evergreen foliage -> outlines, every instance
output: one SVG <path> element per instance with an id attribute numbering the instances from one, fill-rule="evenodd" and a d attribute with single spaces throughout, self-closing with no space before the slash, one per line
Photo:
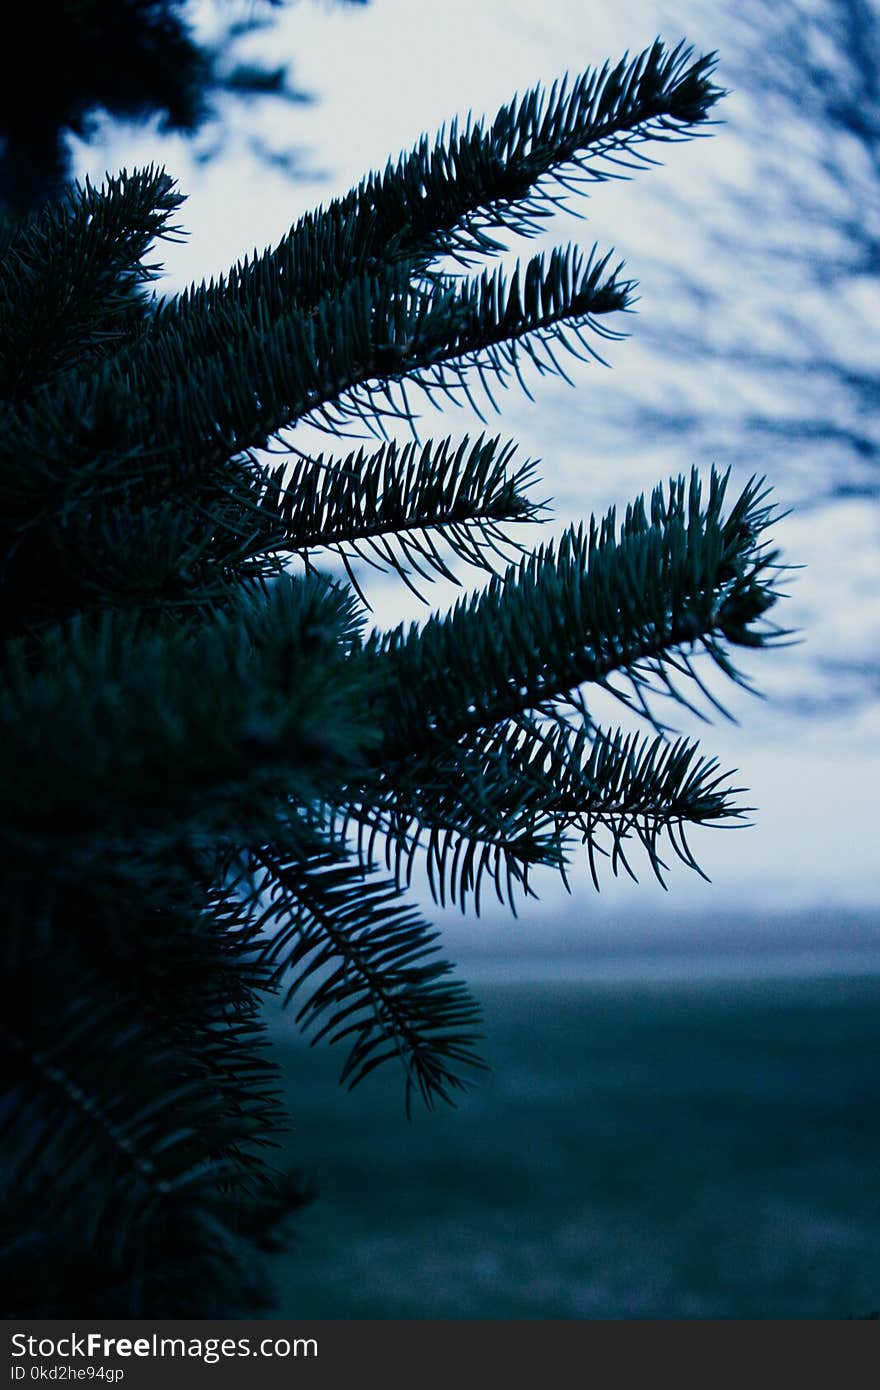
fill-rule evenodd
<path id="1" fill-rule="evenodd" d="M 594 357 L 631 301 L 633 285 L 606 255 L 562 248 L 506 273 L 483 265 L 515 236 L 535 234 L 564 195 L 649 161 L 645 144 L 703 133 L 717 96 L 712 60 L 657 43 L 641 55 L 511 103 L 492 122 L 453 127 L 294 226 L 281 245 L 170 301 L 151 295 L 150 243 L 173 235 L 180 197 L 162 169 L 126 172 L 3 226 L 0 271 L 0 530 L 4 619 L 0 697 L 0 836 L 7 924 L 3 935 L 0 1272 L 5 1316 L 241 1316 L 261 1305 L 254 1251 L 269 1246 L 303 1194 L 272 1165 L 273 1144 L 285 1121 L 260 1009 L 267 994 L 281 994 L 301 1029 L 340 1048 L 343 1081 L 352 1086 L 389 1058 L 402 1064 L 407 1100 L 452 1100 L 479 1067 L 479 1007 L 442 959 L 437 934 L 406 899 L 414 863 L 423 859 L 437 900 L 476 905 L 485 879 L 514 906 L 539 864 L 567 873 L 578 840 L 598 886 L 602 858 L 632 873 L 639 853 L 662 879 L 670 852 L 696 868 L 685 834 L 691 826 L 734 824 L 742 814 L 730 776 L 659 718 L 657 697 L 688 706 L 713 698 L 697 668 L 702 657 L 736 681 L 735 650 L 771 644 L 779 562 L 766 533 L 774 515 L 759 481 L 732 497 L 727 478 L 690 476 L 526 554 L 515 529 L 542 516 L 533 467 L 499 436 L 402 443 L 383 437 L 392 421 L 411 421 L 414 396 L 490 401 L 497 387 L 564 370 L 560 354 Z M 362 559 L 422 589 L 462 561 L 489 575 L 485 588 L 418 626 L 371 632 L 356 569 Z M 376 432 L 375 446 L 313 456 L 297 448 L 293 427 L 306 421 L 335 434 L 355 421 Z M 591 688 L 612 693 L 648 730 L 601 729 L 590 711 Z M 349 585 L 321 573 L 321 556 L 338 555 L 349 569 Z M 262 450 L 291 445 L 282 464 Z"/>

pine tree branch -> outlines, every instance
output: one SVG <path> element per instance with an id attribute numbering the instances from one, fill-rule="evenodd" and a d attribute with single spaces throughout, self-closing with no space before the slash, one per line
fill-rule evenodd
<path id="1" fill-rule="evenodd" d="M 456 445 L 450 438 L 420 445 L 388 443 L 368 455 L 362 448 L 342 459 L 303 457 L 274 468 L 237 468 L 217 498 L 210 493 L 203 506 L 204 517 L 215 538 L 213 549 L 225 565 L 239 565 L 252 558 L 295 552 L 309 561 L 314 551 L 329 550 L 342 558 L 354 588 L 366 603 L 351 564 L 359 558 L 380 571 L 393 571 L 418 593 L 410 574 L 429 580 L 435 573 L 459 583 L 437 546 L 441 542 L 453 556 L 490 573 L 516 549 L 504 524 L 539 521 L 544 506 L 530 501 L 526 490 L 535 478 L 534 463 L 511 466 L 515 446 L 482 436 L 473 442 L 466 437 Z"/>
<path id="2" fill-rule="evenodd" d="M 130 1241 L 137 1241 L 161 1209 L 175 1208 L 184 1190 L 188 1200 L 215 1205 L 220 1185 L 240 1183 L 247 1172 L 258 1182 L 266 1169 L 259 1150 L 284 1125 L 274 1065 L 265 1058 L 265 1027 L 252 1017 L 250 1025 L 214 1030 L 216 1049 L 214 1067 L 196 1066 L 187 1048 L 147 1030 L 135 996 L 121 990 L 112 995 L 79 963 L 73 997 L 60 973 L 19 968 L 17 993 L 5 992 L 0 1054 L 3 1094 L 2 1135 L 9 1178 L 24 1198 L 35 1189 L 44 1203 L 40 1224 L 52 1228 L 85 1182 L 98 1182 L 103 1199 L 92 1210 L 93 1238 L 112 1239 L 118 1262 Z M 38 1018 L 32 1006 L 35 998 L 42 998 L 45 1012 Z M 68 963 L 68 946 L 59 944 L 56 954 Z"/>
<path id="3" fill-rule="evenodd" d="M 0 246 L 0 400 L 20 404 L 39 387 L 73 366 L 85 372 L 143 329 L 145 319 L 142 287 L 157 277 L 158 267 L 146 264 L 144 258 L 155 237 L 173 238 L 177 229 L 169 225 L 169 218 L 184 200 L 163 170 L 152 167 L 129 174 L 124 171 L 97 190 L 88 182 L 73 187 L 64 203 L 50 204 L 21 223 L 6 222 Z"/>
<path id="4" fill-rule="evenodd" d="M 381 280 L 353 282 L 338 299 L 326 299 L 313 316 L 291 315 L 270 325 L 254 325 L 240 313 L 227 312 L 206 329 L 194 367 L 190 339 L 162 335 L 146 354 L 146 371 L 137 392 L 161 391 L 161 382 L 177 382 L 175 401 L 160 399 L 159 416 L 174 422 L 169 447 L 184 458 L 216 461 L 258 445 L 299 419 L 324 425 L 334 433 L 351 418 L 370 421 L 382 412 L 409 419 L 409 408 L 394 399 L 394 384 L 409 379 L 430 392 L 467 392 L 467 373 L 478 373 L 485 386 L 487 372 L 504 382 L 523 352 L 542 371 L 560 372 L 551 352 L 555 342 L 580 357 L 576 343 L 593 357 L 583 330 L 605 337 L 617 336 L 598 322 L 602 316 L 627 309 L 633 284 L 620 279 L 621 265 L 607 275 L 609 257 L 585 256 L 571 248 L 535 257 L 509 280 L 502 271 L 465 284 L 442 279 L 429 288 L 413 289 L 406 278 L 390 273 Z"/>
<path id="5" fill-rule="evenodd" d="M 114 549 L 124 565 L 139 524 L 156 522 L 161 499 L 133 514 L 111 505 L 132 490 L 156 492 L 149 480 L 154 469 L 164 478 L 157 491 L 177 493 L 194 461 L 214 449 L 213 473 L 222 472 L 229 456 L 263 439 L 262 428 L 278 429 L 297 408 L 331 422 L 335 414 L 373 414 L 380 396 L 394 409 L 391 383 L 406 376 L 429 391 L 471 393 L 466 378 L 474 371 L 487 386 L 487 372 L 504 382 L 511 369 L 520 375 L 518 356 L 522 352 L 542 371 L 561 371 L 551 347 L 556 341 L 578 356 L 572 336 L 596 356 L 583 337 L 583 328 L 604 332 L 595 317 L 626 305 L 629 286 L 605 275 L 606 260 L 582 259 L 572 251 L 536 258 L 508 284 L 500 273 L 462 287 L 452 283 L 431 293 L 396 297 L 384 285 L 333 307 L 336 312 L 321 334 L 323 351 L 312 336 L 309 349 L 282 334 L 273 347 L 252 336 L 246 353 L 239 341 L 235 358 L 206 346 L 197 368 L 184 366 L 185 343 L 169 344 L 145 375 L 135 374 L 122 390 L 113 372 L 67 383 L 55 405 L 60 415 L 51 436 L 65 447 L 54 459 L 45 441 L 44 412 L 17 419 L 5 436 L 9 468 L 3 474 L 7 518 L 31 514 L 7 550 L 7 594 L 24 584 L 35 596 L 46 583 L 40 573 L 55 550 L 55 569 L 73 568 L 83 596 L 63 590 L 68 610 L 88 605 L 89 594 L 113 601 L 112 576 L 119 572 L 116 601 L 138 600 L 167 608 L 196 605 L 221 596 L 225 577 L 213 566 L 205 593 L 203 555 L 211 541 L 194 536 L 187 509 L 171 504 L 172 530 L 157 531 L 158 553 L 149 540 L 137 550 L 137 570 L 119 571 Z M 145 400 L 159 406 L 158 419 L 178 418 L 179 432 L 162 444 L 155 438 L 136 438 Z M 42 463 L 22 478 L 12 461 L 24 452 Z M 161 408 L 162 380 L 175 382 L 176 401 Z M 366 351 L 370 361 L 358 362 L 358 350 L 371 336 L 383 340 Z M 45 620 L 52 618 L 57 585 L 49 594 Z M 481 553 L 468 544 L 458 548 L 471 559 Z M 348 399 L 326 404 L 339 391 Z"/>
<path id="6" fill-rule="evenodd" d="M 198 487 L 232 457 L 259 446 L 298 419 L 323 423 L 334 431 L 349 418 L 374 420 L 383 412 L 409 418 L 408 407 L 394 400 L 395 383 L 410 379 L 429 391 L 468 392 L 468 374 L 505 381 L 524 353 L 540 371 L 560 372 L 552 347 L 559 343 L 576 356 L 595 355 L 583 333 L 616 336 L 600 323 L 601 316 L 627 308 L 632 285 L 619 279 L 620 267 L 606 276 L 608 258 L 584 257 L 571 249 L 535 257 L 509 281 L 499 272 L 466 285 L 444 280 L 429 288 L 412 289 L 407 278 L 391 272 L 381 280 L 357 282 L 310 317 L 294 313 L 268 325 L 231 306 L 221 306 L 197 334 L 151 336 L 88 379 L 64 381 L 53 398 L 5 419 L 0 464 L 0 501 L 9 524 L 20 532 L 57 521 L 85 504 L 135 494 L 141 501 L 179 494 L 182 487 Z M 24 453 L 34 462 L 24 477 L 14 464 Z"/>
<path id="7" fill-rule="evenodd" d="M 712 54 L 693 61 L 693 51 L 681 43 L 669 52 L 660 40 L 631 60 L 627 53 L 614 68 L 590 69 L 572 81 L 554 84 L 549 93 L 539 86 L 502 108 L 488 126 L 483 120 L 459 130 L 457 120 L 432 143 L 426 136 L 417 147 L 322 210 L 305 215 L 275 249 L 245 260 L 220 280 L 190 291 L 161 310 L 171 324 L 183 324 L 193 311 L 211 310 L 230 300 L 246 305 L 259 299 L 272 318 L 295 306 L 306 312 L 359 277 L 376 275 L 397 262 L 423 268 L 439 256 L 452 255 L 467 263 L 501 249 L 495 232 L 532 236 L 555 210 L 565 189 L 624 176 L 620 170 L 653 163 L 640 149 L 646 142 L 685 138 L 700 133 L 722 91 L 711 83 L 716 61 Z"/>
<path id="8" fill-rule="evenodd" d="M 635 848 L 662 882 L 673 853 L 700 873 L 686 838 L 691 827 L 739 824 L 738 787 L 690 741 L 667 739 L 652 698 L 718 705 L 697 658 L 744 685 L 731 649 L 769 645 L 783 635 L 769 620 L 781 565 L 765 535 L 774 515 L 758 482 L 728 506 L 726 478 L 672 482 L 616 519 L 613 512 L 497 574 L 495 561 L 524 553 L 508 532 L 540 511 L 527 494 L 533 470 L 497 439 L 396 445 L 268 468 L 257 453 L 301 421 L 341 434 L 352 421 L 383 436 L 388 418 L 415 426 L 411 400 L 495 405 L 493 390 L 600 357 L 635 289 L 607 256 L 560 248 L 508 270 L 462 275 L 541 228 L 568 193 L 654 162 L 648 146 L 705 132 L 720 92 L 711 82 L 715 59 L 658 43 L 635 58 L 511 102 L 490 122 L 455 126 L 294 226 L 280 246 L 165 304 L 146 299 L 148 248 L 180 201 L 164 172 L 124 175 L 0 233 L 0 840 L 8 923 L 0 945 L 0 1176 L 9 1199 L 0 1220 L 0 1283 L 17 1291 L 12 1315 L 147 1316 L 244 1316 L 257 1305 L 248 1261 L 290 1203 L 265 1160 L 282 1122 L 259 1004 L 284 988 L 302 1030 L 343 1047 L 342 1080 L 352 1087 L 391 1057 L 403 1062 L 407 1100 L 453 1101 L 477 1068 L 478 1008 L 438 953 L 439 936 L 402 897 L 421 854 L 436 899 L 479 907 L 484 884 L 513 906 L 543 865 L 567 875 L 579 840 L 598 888 L 600 859 L 634 876 Z M 491 573 L 488 588 L 421 626 L 365 637 L 356 595 L 314 573 L 315 554 L 328 551 L 353 568 L 362 559 L 405 579 L 455 577 L 451 556 Z M 647 736 L 599 729 L 584 693 L 594 684 L 655 724 Z M 290 555 L 306 562 L 302 580 L 284 573 Z"/>
<path id="9" fill-rule="evenodd" d="M 492 879 L 498 899 L 514 908 L 516 891 L 529 892 L 529 870 L 536 864 L 553 867 L 566 876 L 570 847 L 577 839 L 586 846 L 593 883 L 599 889 L 597 856 L 608 857 L 615 876 L 620 866 L 636 878 L 626 856 L 626 843 L 636 840 L 647 854 L 652 871 L 664 887 L 665 864 L 660 853 L 664 841 L 685 864 L 701 873 L 684 837 L 686 826 L 735 825 L 746 812 L 731 800 L 740 791 L 693 742 L 543 723 L 527 716 L 481 732 L 427 758 L 417 753 L 383 768 L 377 782 L 365 785 L 341 813 L 341 834 L 353 823 L 358 829 L 358 851 L 366 861 L 376 857 L 379 839 L 385 839 L 385 861 L 400 883 L 410 884 L 415 860 L 424 854 L 431 891 L 442 906 L 448 901 L 479 911 L 482 879 Z"/>
<path id="10" fill-rule="evenodd" d="M 691 708 L 688 697 L 673 683 L 673 670 L 705 690 L 691 659 L 700 649 L 732 680 L 745 683 L 726 652 L 729 645 L 764 646 L 784 634 L 760 623 L 778 596 L 774 583 L 779 557 L 761 538 L 774 516 L 760 483 L 750 482 L 725 518 L 721 515 L 728 480 L 713 471 L 705 508 L 698 475 L 655 491 L 648 516 L 642 498 L 628 510 L 618 538 L 613 511 L 601 524 L 566 532 L 558 545 L 544 547 L 503 576 L 493 578 L 483 592 L 460 601 L 446 617 L 433 617 L 421 628 L 400 629 L 371 639 L 375 658 L 386 670 L 392 709 L 384 755 L 392 759 L 421 739 L 447 741 L 535 709 L 550 708 L 585 683 L 596 683 L 656 723 L 647 698 L 658 691 Z"/>
<path id="11" fill-rule="evenodd" d="M 596 138 L 602 161 L 611 155 L 619 140 L 631 146 L 653 135 L 667 139 L 672 131 L 685 132 L 702 122 L 719 93 L 708 80 L 715 60 L 707 57 L 688 68 L 691 53 L 680 46 L 669 55 L 659 43 L 630 63 L 625 60 L 612 72 L 588 73 L 575 84 L 569 97 L 561 89 L 551 96 L 547 111 L 540 118 L 538 93 L 530 94 L 518 108 L 504 108 L 488 141 L 499 146 L 488 162 L 498 182 L 494 185 L 473 187 L 458 210 L 445 216 L 449 229 L 487 202 L 497 211 L 522 202 L 526 188 L 557 165 L 575 162 L 580 141 Z M 196 290 L 162 311 L 154 328 L 160 341 L 185 344 L 176 361 L 166 361 L 166 369 L 185 377 L 195 349 L 204 351 L 214 325 L 221 334 L 220 319 L 227 318 L 224 350 L 230 353 L 235 337 L 246 352 L 247 320 L 259 315 L 259 332 L 272 338 L 288 361 L 299 352 L 311 360 L 316 342 L 338 342 L 338 336 L 319 323 L 317 335 L 297 331 L 294 310 L 309 315 L 327 296 L 363 282 L 364 274 L 381 269 L 384 280 L 395 261 L 394 255 L 363 258 L 357 251 L 358 233 L 353 225 L 344 237 L 335 260 L 323 235 L 316 236 L 321 247 L 320 294 L 315 298 L 296 293 L 296 266 L 309 264 L 309 256 L 282 247 L 225 283 Z M 245 420 L 253 419 L 254 389 L 261 400 L 268 384 L 235 390 L 235 383 L 215 379 L 215 389 L 207 382 L 209 406 L 202 410 L 199 383 L 178 403 L 180 416 L 197 415 L 216 440 L 216 407 L 220 409 L 220 433 L 228 442 L 226 458 L 238 448 L 248 448 L 313 408 L 319 411 L 348 389 L 382 375 L 383 366 L 397 376 L 405 375 L 393 359 L 400 349 L 401 337 L 392 338 L 391 361 L 376 360 L 373 370 L 336 374 L 335 387 L 318 381 L 299 394 L 289 388 L 281 393 L 288 404 L 279 409 L 277 393 L 273 418 L 247 427 L 239 416 L 237 429 L 222 405 L 230 390 L 238 397 Z M 424 147 L 412 157 L 414 162 L 384 176 L 388 189 L 397 188 L 398 207 L 431 206 L 431 196 L 410 199 L 412 171 L 425 157 Z M 445 174 L 439 176 L 441 183 L 466 185 L 467 156 L 450 152 Z M 138 418 L 138 401 L 153 400 L 157 382 L 144 381 L 129 391 L 126 418 Z M 398 255 L 405 285 L 410 283 L 418 262 L 415 248 Z M 68 423 L 102 413 L 99 401 L 80 400 Z M 328 279 L 328 263 L 345 265 L 345 274 L 338 286 Z M 70 457 L 64 459 L 67 469 L 52 469 L 50 481 L 60 484 L 69 471 Z M 350 195 L 365 210 L 371 206 L 365 187 Z M 452 248 L 442 245 L 442 236 L 430 256 Z M 139 461 L 143 468 L 152 452 L 147 446 Z M 369 212 L 367 224 L 377 223 L 376 212 Z M 254 343 L 252 356 L 259 362 L 259 345 Z M 345 305 L 343 318 L 351 316 L 352 305 Z M 520 165 L 512 173 L 504 159 Z M 186 438 L 187 453 L 197 441 Z M 476 168 L 487 161 L 475 154 Z M 444 164 L 438 153 L 434 161 L 438 169 Z M 473 340 L 462 352 L 477 350 Z M 410 323 L 402 341 L 411 340 Z M 550 325 L 534 324 L 535 333 Z M 434 195 L 442 203 L 440 186 Z M 520 222 L 514 230 L 527 230 Z M 517 179 L 524 187 L 516 192 Z M 365 326 L 361 315 L 361 338 Z M 330 311 L 330 321 L 339 316 Z M 424 185 L 426 171 L 419 177 Z"/>
<path id="12" fill-rule="evenodd" d="M 407 277 L 390 272 L 380 280 L 354 282 L 338 298 L 325 300 L 313 316 L 294 314 L 270 324 L 253 324 L 245 315 L 226 306 L 203 331 L 195 361 L 189 336 L 162 334 L 142 350 L 144 370 L 136 394 L 159 391 L 159 416 L 174 422 L 167 449 L 187 460 L 219 461 L 258 445 L 299 419 L 325 425 L 334 432 L 350 418 L 370 419 L 383 412 L 409 418 L 408 408 L 394 400 L 394 383 L 412 380 L 430 392 L 462 390 L 469 370 L 505 378 L 523 351 L 542 371 L 559 371 L 550 346 L 559 341 L 577 356 L 576 342 L 590 355 L 583 330 L 609 337 L 617 336 L 598 322 L 602 316 L 627 309 L 633 284 L 619 279 L 621 267 L 606 275 L 609 259 L 571 249 L 535 257 L 509 280 L 502 271 L 465 284 L 443 279 L 429 288 L 412 288 Z M 174 401 L 160 393 L 166 381 L 176 382 Z"/>
<path id="13" fill-rule="evenodd" d="M 137 874 L 181 845 L 248 844 L 275 831 L 280 798 L 293 797 L 309 806 L 362 759 L 376 737 L 368 709 L 372 676 L 359 656 L 360 614 L 351 595 L 317 575 L 298 580 L 281 579 L 265 594 L 244 595 L 235 609 L 203 624 L 195 636 L 184 627 L 138 632 L 126 613 L 106 613 L 96 622 L 75 622 L 43 635 L 39 664 L 20 643 L 7 645 L 0 696 L 0 839 L 5 851 L 42 864 L 40 872 L 62 882 L 79 877 Z"/>
<path id="14" fill-rule="evenodd" d="M 261 1026 L 249 1037 L 202 1017 L 216 1035 L 215 1054 L 208 1067 L 195 1065 L 191 1049 L 145 1030 L 135 1001 L 125 989 L 110 993 L 69 954 L 69 941 L 51 971 L 43 959 L 37 969 L 17 970 L 5 992 L 0 1030 L 0 1130 L 4 1189 L 14 1195 L 16 1226 L 5 1219 L 0 1234 L 0 1278 L 4 1310 L 11 1316 L 35 1316 L 42 1308 L 145 1316 L 157 1310 L 207 1316 L 221 1307 L 237 1310 L 251 1274 L 253 1252 L 238 1232 L 247 1211 L 268 1202 L 274 1176 L 260 1153 L 284 1125 L 275 1069 L 265 1056 Z"/>
<path id="15" fill-rule="evenodd" d="M 478 1037 L 479 1010 L 462 985 L 445 979 L 451 967 L 435 960 L 438 934 L 402 903 L 397 885 L 367 877 L 358 860 L 345 860 L 334 850 L 303 863 L 265 848 L 251 857 L 267 873 L 261 889 L 273 899 L 260 920 L 262 927 L 277 928 L 261 959 L 275 965 L 279 984 L 290 970 L 296 975 L 285 996 L 288 1003 L 307 985 L 309 992 L 295 1019 L 304 1030 L 313 1030 L 313 1041 L 346 1042 L 349 1049 L 340 1079 L 352 1088 L 384 1061 L 398 1057 L 405 1069 L 407 1112 L 416 1091 L 430 1109 L 437 1098 L 453 1104 L 453 1094 L 467 1086 L 462 1071 L 483 1066 L 471 1047 Z"/>
<path id="16" fill-rule="evenodd" d="M 392 383 L 403 381 L 415 383 L 432 399 L 435 392 L 459 405 L 462 395 L 482 419 L 469 383 L 475 374 L 492 408 L 497 410 L 490 383 L 507 387 L 513 374 L 528 396 L 532 396 L 520 370 L 523 357 L 542 375 L 561 376 L 572 384 L 553 349 L 557 346 L 577 361 L 606 363 L 586 334 L 613 341 L 625 336 L 602 321 L 604 315 L 628 310 L 636 283 L 622 279 L 622 261 L 606 278 L 611 252 L 598 259 L 595 246 L 586 258 L 575 247 L 556 248 L 547 256 L 540 254 L 517 266 L 509 280 L 503 271 L 486 272 L 476 280 L 463 282 L 435 279 L 434 293 L 451 290 L 453 315 L 449 330 L 437 332 L 430 318 L 414 338 L 396 336 L 380 349 L 385 378 L 379 383 L 358 384 L 317 416 L 333 429 L 352 415 L 369 421 L 370 413 L 410 416 L 405 390 L 397 404 Z"/>

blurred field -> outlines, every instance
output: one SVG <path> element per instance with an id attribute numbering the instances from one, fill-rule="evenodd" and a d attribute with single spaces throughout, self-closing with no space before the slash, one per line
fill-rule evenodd
<path id="1" fill-rule="evenodd" d="M 282 1297 L 270 1316 L 313 1318 L 831 1318 L 864 1315 L 880 1306 L 880 975 L 857 977 L 727 980 L 697 985 L 676 981 L 481 986 L 492 1074 L 456 1110 L 404 1117 L 401 1078 L 390 1066 L 350 1096 L 339 1093 L 335 1054 L 278 1037 L 295 1125 L 288 1151 L 314 1179 L 320 1195 L 296 1220 L 297 1247 L 276 1262 Z"/>

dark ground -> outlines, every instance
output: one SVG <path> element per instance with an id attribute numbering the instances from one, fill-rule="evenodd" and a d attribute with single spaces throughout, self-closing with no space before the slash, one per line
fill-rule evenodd
<path id="1" fill-rule="evenodd" d="M 880 1304 L 880 974 L 847 977 L 614 983 L 482 985 L 491 1075 L 455 1110 L 404 1117 L 402 1079 L 391 1064 L 349 1096 L 335 1086 L 339 1059 L 330 1051 L 279 1038 L 295 1125 L 288 1150 L 315 1180 L 320 1196 L 296 1221 L 298 1245 L 275 1266 L 282 1297 L 269 1316 L 308 1318 L 835 1318 L 866 1315 Z"/>

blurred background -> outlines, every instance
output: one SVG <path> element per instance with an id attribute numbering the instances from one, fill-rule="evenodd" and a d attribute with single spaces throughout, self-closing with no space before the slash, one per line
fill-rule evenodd
<path id="1" fill-rule="evenodd" d="M 301 212 L 328 200 L 453 116 L 491 114 L 516 92 L 648 46 L 656 36 L 719 52 L 718 82 L 727 90 L 712 137 L 649 149 L 663 164 L 596 188 L 553 221 L 544 240 L 614 247 L 641 286 L 627 341 L 609 347 L 609 368 L 573 365 L 574 389 L 555 379 L 535 383 L 535 404 L 510 391 L 489 428 L 518 440 L 522 457 L 537 458 L 552 517 L 530 544 L 697 465 L 766 476 L 784 513 L 773 533 L 793 566 L 780 619 L 800 641 L 745 663 L 763 698 L 718 687 L 735 721 L 680 721 L 746 787 L 752 827 L 692 838 L 710 884 L 675 863 L 663 888 L 609 875 L 596 895 L 585 863 L 573 872 L 570 897 L 549 873 L 516 917 L 489 901 L 479 921 L 429 904 L 450 956 L 485 1004 L 488 1076 L 456 1112 L 404 1118 L 401 1079 L 389 1071 L 347 1098 L 336 1087 L 337 1058 L 300 1045 L 287 1018 L 272 1016 L 272 1033 L 287 1070 L 293 1123 L 288 1153 L 315 1178 L 318 1198 L 299 1220 L 295 1248 L 279 1260 L 282 1317 L 836 1317 L 865 1315 L 880 1304 L 880 1067 L 880 862 L 876 797 L 880 775 L 880 99 L 880 11 L 873 0 L 742 0 L 594 3 L 449 0 L 440 7 L 385 0 L 355 6 L 203 0 L 188 7 L 198 36 L 224 49 L 237 16 L 259 21 L 235 37 L 237 61 L 291 65 L 283 92 L 225 93 L 195 136 L 98 116 L 89 137 L 70 139 L 76 176 L 161 161 L 185 190 L 186 241 L 162 247 L 168 294 L 278 240 Z M 365 579 L 379 626 L 427 614 L 401 584 Z M 422 435 L 484 428 L 464 410 L 433 419 L 425 403 Z M 456 591 L 436 585 L 431 606 L 447 607 Z"/>

